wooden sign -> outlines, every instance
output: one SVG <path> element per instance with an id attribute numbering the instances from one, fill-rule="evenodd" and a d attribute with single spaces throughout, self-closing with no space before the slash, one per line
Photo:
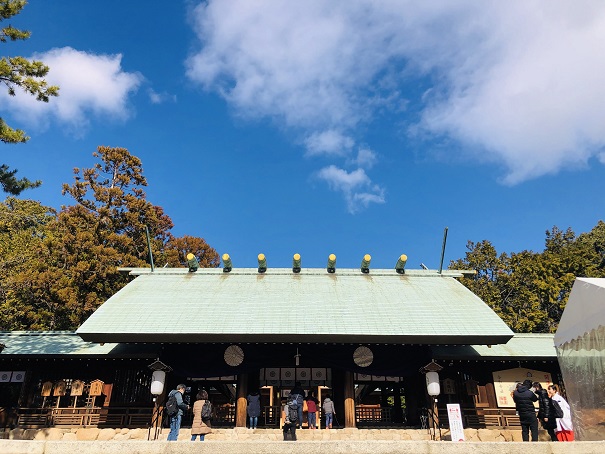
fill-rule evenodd
<path id="1" fill-rule="evenodd" d="M 61 380 L 55 384 L 53 391 L 53 396 L 57 397 L 58 396 L 64 396 L 66 393 L 66 385 L 65 381 Z"/>
<path id="2" fill-rule="evenodd" d="M 100 380 L 95 380 L 91 382 L 90 387 L 89 395 L 92 396 L 98 396 L 102 395 L 104 384 L 104 382 Z"/>
<path id="3" fill-rule="evenodd" d="M 451 395 L 456 394 L 455 380 L 448 378 L 443 380 L 443 394 Z"/>
<path id="4" fill-rule="evenodd" d="M 76 380 L 72 382 L 71 389 L 71 393 L 70 391 L 71 396 L 82 396 L 84 387 L 84 382 L 80 380 Z"/>
<path id="5" fill-rule="evenodd" d="M 49 381 L 42 383 L 41 397 L 48 397 L 52 394 L 51 393 L 53 387 L 53 383 Z"/>
<path id="6" fill-rule="evenodd" d="M 516 384 L 527 379 L 540 382 L 545 390 L 552 382 L 551 374 L 547 372 L 524 368 L 514 368 L 493 372 L 494 386 L 498 407 L 511 408 L 516 407 L 512 397 L 513 393 L 516 388 Z M 534 404 L 538 409 L 539 405 L 537 400 Z"/>
<path id="7" fill-rule="evenodd" d="M 478 382 L 474 380 L 467 380 L 465 383 L 466 387 L 467 395 L 472 396 L 470 395 L 475 396 L 479 395 L 478 386 Z"/>

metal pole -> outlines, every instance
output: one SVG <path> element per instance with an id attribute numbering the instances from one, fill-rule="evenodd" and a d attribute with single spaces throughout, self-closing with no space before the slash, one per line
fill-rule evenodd
<path id="1" fill-rule="evenodd" d="M 438 273 L 441 274 L 442 274 L 442 272 L 444 257 L 446 245 L 448 229 L 448 227 L 445 227 L 444 232 L 443 242 L 441 256 L 440 265 Z"/>
<path id="2" fill-rule="evenodd" d="M 154 264 L 152 252 L 151 245 L 149 230 L 147 226 L 145 226 L 145 229 L 148 247 L 150 262 L 151 266 L 151 270 L 153 273 L 154 269 Z"/>

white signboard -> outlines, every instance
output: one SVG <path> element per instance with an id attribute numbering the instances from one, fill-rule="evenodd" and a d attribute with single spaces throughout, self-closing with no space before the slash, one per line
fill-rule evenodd
<path id="1" fill-rule="evenodd" d="M 447 411 L 448 417 L 451 436 L 451 440 L 455 442 L 465 441 L 461 410 L 459 404 L 447 404 Z"/>
<path id="2" fill-rule="evenodd" d="M 517 383 L 522 382 L 527 379 L 540 382 L 543 388 L 546 389 L 548 385 L 552 384 L 550 373 L 541 371 L 524 368 L 515 368 L 513 369 L 502 370 L 493 372 L 494 385 L 498 407 L 503 408 L 514 408 L 515 404 L 512 398 L 512 395 Z M 538 408 L 539 404 L 537 401 L 533 404 Z"/>

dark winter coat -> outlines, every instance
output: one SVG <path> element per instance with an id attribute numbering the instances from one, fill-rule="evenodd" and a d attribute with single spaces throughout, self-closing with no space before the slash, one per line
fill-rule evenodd
<path id="1" fill-rule="evenodd" d="M 545 429 L 552 428 L 556 428 L 556 422 L 555 413 L 551 398 L 548 396 L 548 392 L 543 389 L 535 391 L 538 397 L 539 405 L 539 409 L 537 417 L 541 420 L 542 424 Z M 549 421 L 543 421 L 546 417 Z"/>
<path id="2" fill-rule="evenodd" d="M 251 394 L 247 396 L 247 412 L 249 417 L 259 417 L 261 413 L 260 400 L 260 395 L 256 394 Z"/>
<path id="3" fill-rule="evenodd" d="M 536 420 L 536 416 L 535 407 L 533 403 L 537 401 L 538 397 L 529 389 L 526 386 L 522 385 L 513 392 L 513 399 L 516 405 L 516 409 L 518 413 L 521 423 L 530 423 Z"/>

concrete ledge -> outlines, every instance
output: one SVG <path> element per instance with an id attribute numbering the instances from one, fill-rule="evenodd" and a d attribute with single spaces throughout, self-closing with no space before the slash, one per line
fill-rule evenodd
<path id="1" fill-rule="evenodd" d="M 125 452 L 132 454 L 279 454 L 287 453 L 300 454 L 460 454 L 478 453 L 497 454 L 599 454 L 605 453 L 605 441 L 560 443 L 546 442 L 529 443 L 517 442 L 479 442 L 389 441 L 300 441 L 296 442 L 238 441 L 171 442 L 159 441 L 48 441 L 0 440 L 0 453 L 5 454 L 77 454 L 121 454 Z"/>

